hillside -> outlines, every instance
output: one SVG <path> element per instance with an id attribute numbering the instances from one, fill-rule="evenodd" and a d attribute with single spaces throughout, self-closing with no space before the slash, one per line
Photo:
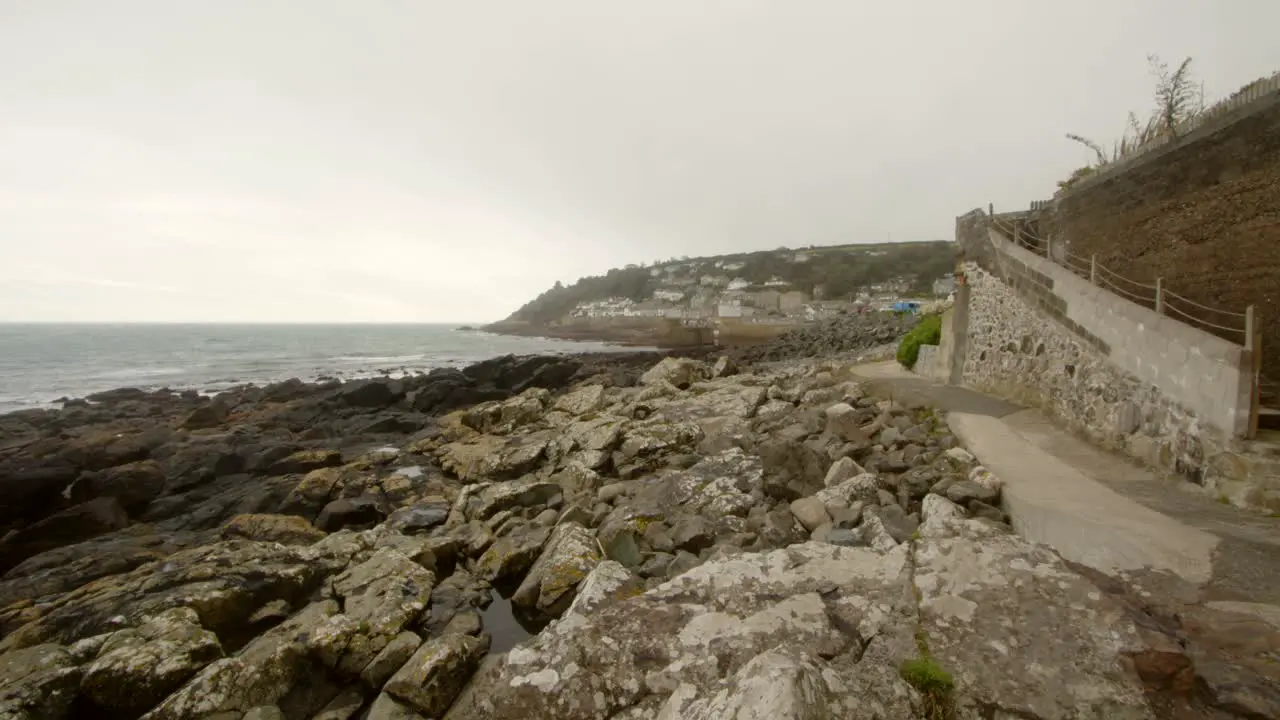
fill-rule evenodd
<path id="1" fill-rule="evenodd" d="M 542 326 L 558 324 L 571 315 L 626 306 L 632 314 L 678 309 L 715 315 L 715 307 L 722 302 L 743 300 L 748 307 L 761 305 L 753 300 L 761 293 L 788 293 L 797 302 L 819 301 L 855 303 L 861 297 L 867 302 L 880 296 L 933 297 L 933 282 L 954 270 L 955 251 L 953 242 L 929 242 L 866 244 L 772 250 L 694 258 L 672 259 L 652 264 L 613 269 L 602 275 L 585 277 L 568 286 L 559 283 L 527 303 L 502 322 L 490 327 L 498 329 L 511 324 Z M 776 306 L 759 308 L 778 316 L 788 308 Z"/>

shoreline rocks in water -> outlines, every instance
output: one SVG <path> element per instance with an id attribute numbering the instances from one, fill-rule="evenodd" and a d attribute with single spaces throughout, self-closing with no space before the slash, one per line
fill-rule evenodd
<path id="1" fill-rule="evenodd" d="M 1089 575 L 1012 533 L 999 506 L 1000 482 L 960 448 L 934 411 L 872 396 L 835 361 L 785 359 L 809 346 L 793 339 L 758 358 L 785 358 L 765 367 L 739 355 L 724 359 L 647 355 L 504 358 L 416 378 L 242 388 L 211 399 L 124 390 L 63 409 L 0 417 L 0 718 L 494 718 L 718 718 L 915 717 L 1144 718 L 1209 706 L 1221 717 L 1266 717 L 1273 668 L 1230 644 L 1245 631 L 1255 643 L 1277 635 L 1239 616 L 1180 606 L 1167 612 L 1114 579 Z M 484 620 L 495 596 L 533 636 L 514 647 Z M 1191 629 L 1208 627 L 1215 640 L 1208 644 Z"/>

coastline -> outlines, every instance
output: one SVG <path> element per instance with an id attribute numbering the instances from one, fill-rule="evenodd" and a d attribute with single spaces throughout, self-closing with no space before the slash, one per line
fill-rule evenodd
<path id="1" fill-rule="evenodd" d="M 877 394 L 852 366 L 888 354 L 907 320 L 861 318 L 819 324 L 755 348 L 506 356 L 406 377 L 240 387 L 214 396 L 121 388 L 55 409 L 0 414 L 0 660 L 16 680 L 0 697 L 0 709 L 48 717 L 371 717 L 438 717 L 456 720 L 595 717 L 600 701 L 639 717 L 717 717 L 749 708 L 715 706 L 728 686 L 764 688 L 810 717 L 875 701 L 901 718 L 919 716 L 920 695 L 904 684 L 898 668 L 927 635 L 939 661 L 960 669 L 978 663 L 974 649 L 999 640 L 1008 656 L 985 656 L 984 673 L 956 689 L 957 704 L 1033 698 L 1075 711 L 1081 701 L 1104 717 L 1117 707 L 1138 718 L 1145 702 L 1137 674 L 1117 675 L 1123 647 L 1098 642 L 1129 622 L 1056 555 L 1015 536 L 1000 505 L 1000 483 L 961 448 L 939 414 Z M 1031 661 L 1072 667 L 1073 685 L 1065 689 L 1024 672 Z M 901 605 L 904 600 L 978 614 L 975 624 Z M 662 680 L 646 698 L 632 692 L 674 662 L 682 685 Z M 710 664 L 699 661 L 725 631 L 733 643 Z M 990 571 L 955 565 L 956 558 L 987 558 Z M 936 589 L 962 586 L 967 597 L 936 596 Z M 874 617 L 874 645 L 858 627 Z M 570 656 L 582 672 L 564 672 Z"/>

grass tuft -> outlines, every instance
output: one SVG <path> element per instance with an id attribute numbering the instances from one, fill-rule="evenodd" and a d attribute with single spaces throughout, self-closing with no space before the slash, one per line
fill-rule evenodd
<path id="1" fill-rule="evenodd" d="M 921 694 L 924 704 L 924 717 L 928 720 L 951 720 L 954 716 L 954 702 L 953 697 L 954 681 L 951 675 L 928 655 L 905 661 L 899 670 L 903 679 Z"/>

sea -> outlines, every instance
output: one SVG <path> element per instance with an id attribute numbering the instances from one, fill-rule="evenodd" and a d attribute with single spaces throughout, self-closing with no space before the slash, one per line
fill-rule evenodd
<path id="1" fill-rule="evenodd" d="M 321 378 L 349 379 L 379 375 L 399 376 L 444 367 L 459 368 L 492 357 L 508 354 L 565 354 L 601 351 L 641 350 L 599 343 L 496 335 L 443 324 L 276 325 L 162 324 L 0 324 L 0 413 L 39 407 L 58 407 L 57 401 L 122 387 L 188 389 L 209 393 L 248 383 L 262 384 L 294 378 L 311 381 Z"/>

